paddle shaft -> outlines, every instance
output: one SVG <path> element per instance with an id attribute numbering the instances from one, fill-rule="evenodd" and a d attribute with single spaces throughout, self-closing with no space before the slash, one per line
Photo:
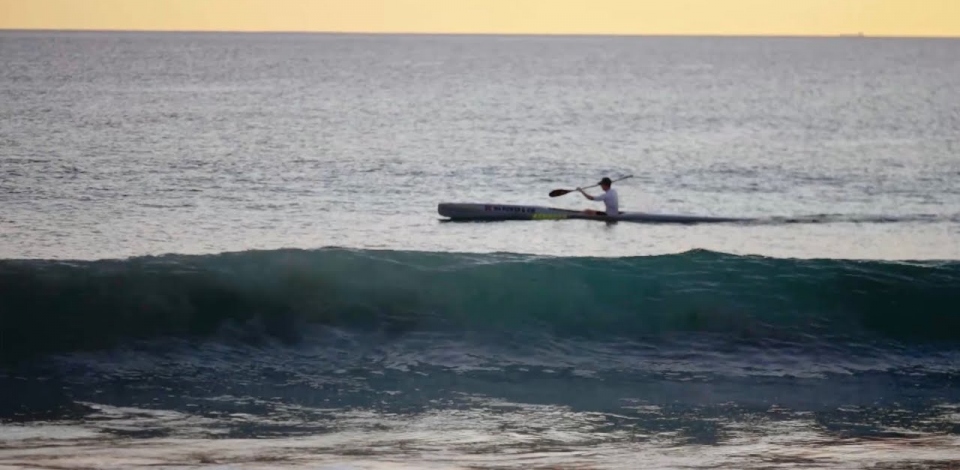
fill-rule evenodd
<path id="1" fill-rule="evenodd" d="M 553 191 L 550 193 L 551 197 L 559 196 L 567 194 L 577 190 L 571 190 L 559 189 Z M 610 181 L 615 182 L 624 180 L 633 177 L 633 175 L 629 175 Z M 587 189 L 599 186 L 599 184 L 594 185 L 583 188 L 579 189 Z"/>

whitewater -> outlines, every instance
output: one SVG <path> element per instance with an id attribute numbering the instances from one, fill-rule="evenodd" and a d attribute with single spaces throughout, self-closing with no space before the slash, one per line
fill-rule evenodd
<path id="1" fill-rule="evenodd" d="M 320 468 L 324 469 L 695 468 L 957 468 L 960 443 L 960 112 L 960 58 L 956 41 L 847 38 L 683 38 L 1 32 L 0 42 L 0 276 L 0 468 Z M 622 209 L 749 218 L 753 223 L 615 224 L 582 220 L 444 222 L 435 210 L 441 201 L 599 208 L 575 193 L 551 199 L 548 192 L 630 174 L 635 177 L 617 184 Z"/>

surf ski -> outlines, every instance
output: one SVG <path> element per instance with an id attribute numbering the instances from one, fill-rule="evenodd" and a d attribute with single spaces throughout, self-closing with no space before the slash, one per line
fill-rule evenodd
<path id="1" fill-rule="evenodd" d="M 582 220 L 615 221 L 650 223 L 684 223 L 688 224 L 703 223 L 747 222 L 754 219 L 745 218 L 639 212 L 620 211 L 618 215 L 597 215 L 585 213 L 581 211 L 544 206 L 528 205 L 473 203 L 438 203 L 438 213 L 452 221 L 494 221 L 523 220 L 527 221 L 546 220 Z"/>

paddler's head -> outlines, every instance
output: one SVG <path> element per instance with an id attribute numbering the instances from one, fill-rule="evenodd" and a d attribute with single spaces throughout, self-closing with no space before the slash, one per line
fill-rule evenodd
<path id="1" fill-rule="evenodd" d="M 610 188 L 612 184 L 612 182 L 608 177 L 604 177 L 599 183 L 599 184 L 604 191 L 608 191 Z"/>

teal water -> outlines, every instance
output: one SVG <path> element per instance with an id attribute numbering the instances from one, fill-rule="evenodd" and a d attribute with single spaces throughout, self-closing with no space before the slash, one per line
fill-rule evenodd
<path id="1" fill-rule="evenodd" d="M 0 391 L 0 468 L 201 468 L 954 468 L 960 439 L 960 188 L 960 49 L 952 40 L 413 36 L 1 32 L 0 48 Z M 764 224 L 650 225 L 569 221 L 443 223 L 435 210 L 439 202 L 484 202 L 596 207 L 576 194 L 549 199 L 548 192 L 629 174 L 636 176 L 617 185 L 624 210 L 765 218 Z"/>

